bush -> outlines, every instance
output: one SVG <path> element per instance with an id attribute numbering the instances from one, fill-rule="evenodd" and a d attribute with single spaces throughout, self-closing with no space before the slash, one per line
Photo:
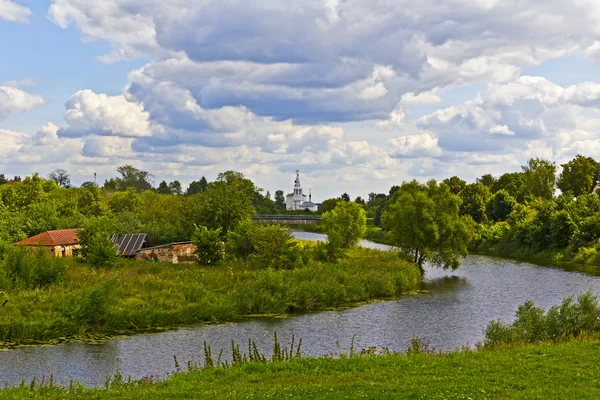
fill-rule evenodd
<path id="1" fill-rule="evenodd" d="M 577 337 L 586 332 L 598 332 L 600 328 L 600 308 L 597 298 L 589 292 L 579 296 L 575 303 L 572 297 L 566 298 L 560 306 L 554 306 L 546 313 L 541 309 L 535 306 L 533 302 L 529 300 L 517 308 L 516 319 L 512 324 L 504 324 L 498 321 L 491 322 L 485 331 L 484 347 L 494 347 L 505 344 L 526 343 L 537 343 L 550 340 L 558 341 L 573 337 Z"/>
<path id="2" fill-rule="evenodd" d="M 67 318 L 80 324 L 91 325 L 101 325 L 106 322 L 115 284 L 115 280 L 109 280 L 101 284 L 78 292 L 69 293 L 58 306 L 57 310 Z"/>
<path id="3" fill-rule="evenodd" d="M 214 265 L 219 263 L 224 257 L 224 244 L 220 236 L 221 230 L 220 228 L 214 229 L 209 229 L 204 226 L 197 226 L 194 232 L 192 239 L 193 244 L 196 246 L 196 252 L 198 264 L 203 265 Z"/>
<path id="4" fill-rule="evenodd" d="M 85 259 L 88 264 L 98 267 L 104 266 L 108 267 L 116 265 L 119 259 L 117 254 L 118 250 L 117 245 L 109 239 L 106 233 L 98 232 L 91 237 L 86 246 Z"/>
<path id="5" fill-rule="evenodd" d="M 227 236 L 227 250 L 229 258 L 234 258 L 246 260 L 256 267 L 263 268 L 286 269 L 291 269 L 304 263 L 302 251 L 288 229 L 284 226 L 278 225 L 252 224 L 254 223 L 246 222 L 238 225 L 234 230 L 229 232 Z"/>
<path id="6" fill-rule="evenodd" d="M 7 247 L 2 252 L 3 256 L 0 262 L 0 287 L 5 290 L 17 288 L 32 289 L 32 288 L 48 286 L 57 283 L 64 282 L 66 276 L 67 268 L 66 262 L 62 259 L 55 257 L 44 248 L 40 247 L 34 250 L 25 247 L 20 246 L 16 247 Z"/>

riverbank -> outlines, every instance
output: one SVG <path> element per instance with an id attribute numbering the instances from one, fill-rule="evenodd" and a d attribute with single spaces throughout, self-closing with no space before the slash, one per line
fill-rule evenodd
<path id="1" fill-rule="evenodd" d="M 390 399 L 407 398 L 452 399 L 542 398 L 547 399 L 594 399 L 600 397 L 600 386 L 597 378 L 600 372 L 600 342 L 595 339 L 573 341 L 557 344 L 543 344 L 503 350 L 457 351 L 447 354 L 426 354 L 413 347 L 411 354 L 374 355 L 372 350 L 339 359 L 323 358 L 293 359 L 285 361 L 245 363 L 228 368 L 199 369 L 175 374 L 163 382 L 158 382 L 150 378 L 130 383 L 118 375 L 113 383 L 102 389 L 88 389 L 81 387 L 52 387 L 46 382 L 45 387 L 31 389 L 29 385 L 14 389 L 6 389 L 1 392 L 3 398 L 10 399 L 34 398 L 57 399 L 125 399 L 210 398 L 224 399 L 273 398 L 331 399 L 364 398 Z"/>
<path id="2" fill-rule="evenodd" d="M 303 267 L 291 270 L 260 269 L 241 262 L 225 262 L 217 266 L 203 267 L 196 265 L 132 262 L 113 268 L 95 268 L 73 261 L 69 267 L 66 282 L 40 289 L 15 291 L 2 294 L 6 301 L 1 309 L 0 330 L 1 347 L 12 347 L 25 344 L 54 343 L 88 339 L 97 340 L 114 335 L 159 330 L 186 325 L 235 321 L 254 315 L 281 315 L 348 306 L 371 300 L 392 298 L 418 289 L 421 279 L 417 266 L 401 260 L 394 253 L 358 248 L 349 251 L 347 257 L 335 263 L 312 260 Z"/>

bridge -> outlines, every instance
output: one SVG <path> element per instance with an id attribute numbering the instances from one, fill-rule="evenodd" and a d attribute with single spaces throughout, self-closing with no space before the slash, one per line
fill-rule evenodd
<path id="1" fill-rule="evenodd" d="M 252 217 L 252 222 L 271 224 L 296 225 L 300 225 L 315 224 L 321 221 L 321 215 L 273 215 L 259 214 Z"/>

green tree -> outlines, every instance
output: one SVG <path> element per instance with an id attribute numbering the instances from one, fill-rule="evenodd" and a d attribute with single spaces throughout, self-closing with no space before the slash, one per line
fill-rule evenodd
<path id="1" fill-rule="evenodd" d="M 4 174 L 0 174 L 0 185 L 4 185 L 4 184 L 8 183 L 8 180 L 6 179 Z"/>
<path id="2" fill-rule="evenodd" d="M 383 215 L 383 226 L 392 233 L 394 244 L 413 259 L 423 271 L 423 266 L 426 261 L 438 267 L 455 269 L 459 267 L 459 258 L 468 255 L 467 246 L 473 234 L 474 222 L 470 216 L 460 216 L 459 211 L 461 200 L 458 196 L 451 193 L 448 185 L 439 185 L 433 180 L 424 185 L 415 181 L 403 183 L 396 195 L 396 200 Z"/>
<path id="3" fill-rule="evenodd" d="M 488 202 L 486 208 L 487 217 L 494 221 L 504 221 L 509 215 L 515 207 L 517 203 L 515 199 L 505 190 L 500 190 L 496 192 Z"/>
<path id="4" fill-rule="evenodd" d="M 458 194 L 462 201 L 460 208 L 460 215 L 470 215 L 476 223 L 482 223 L 487 221 L 486 208 L 487 203 L 491 196 L 490 189 L 486 186 L 480 183 L 475 183 L 464 186 L 466 187 Z"/>
<path id="5" fill-rule="evenodd" d="M 600 172 L 600 164 L 591 157 L 585 157 L 579 154 L 575 158 L 566 163 L 561 165 L 563 169 L 557 182 L 557 186 L 563 193 L 569 191 L 571 192 L 577 197 L 581 195 L 590 193 L 596 180 L 599 178 Z"/>
<path id="6" fill-rule="evenodd" d="M 172 194 L 172 192 L 169 186 L 165 180 L 164 180 L 160 182 L 158 188 L 155 190 L 159 193 L 164 194 Z"/>
<path id="7" fill-rule="evenodd" d="M 556 165 L 552 162 L 539 158 L 532 158 L 528 160 L 527 166 L 521 166 L 524 173 L 524 182 L 526 186 L 530 191 L 534 197 L 539 197 L 543 199 L 552 199 L 555 191 L 556 177 Z"/>
<path id="8" fill-rule="evenodd" d="M 496 180 L 491 174 L 486 174 L 476 180 L 478 184 L 479 183 L 480 183 L 489 188 L 492 188 Z"/>
<path id="9" fill-rule="evenodd" d="M 442 181 L 444 183 L 449 186 L 450 190 L 451 193 L 456 194 L 460 193 L 467 185 L 466 181 L 463 180 L 456 176 L 453 176 Z"/>
<path id="10" fill-rule="evenodd" d="M 117 170 L 121 176 L 120 178 L 115 178 L 113 180 L 117 190 L 125 190 L 129 187 L 132 187 L 139 191 L 148 190 L 152 190 L 152 181 L 151 183 L 152 174 L 146 171 L 138 169 L 130 165 L 124 165 L 117 168 Z"/>
<path id="11" fill-rule="evenodd" d="M 339 197 L 346 202 L 350 202 L 350 196 L 346 193 L 344 193 Z"/>
<path id="12" fill-rule="evenodd" d="M 322 214 L 326 213 L 334 209 L 342 200 L 339 198 L 332 198 L 330 199 L 324 200 L 319 207 L 319 212 Z"/>
<path id="13" fill-rule="evenodd" d="M 204 176 L 198 181 L 193 181 L 189 184 L 188 188 L 185 193 L 187 195 L 191 195 L 201 193 L 206 191 L 208 184 L 208 183 L 205 177 Z"/>
<path id="14" fill-rule="evenodd" d="M 277 190 L 274 197 L 276 206 L 277 206 L 278 210 L 282 211 L 286 209 L 286 203 L 284 193 L 282 190 Z"/>
<path id="15" fill-rule="evenodd" d="M 181 195 L 182 193 L 182 188 L 181 184 L 177 179 L 169 184 L 170 193 L 177 195 Z"/>
<path id="16" fill-rule="evenodd" d="M 497 180 L 492 187 L 492 194 L 500 190 L 505 190 L 520 203 L 523 203 L 529 200 L 531 196 L 529 188 L 526 187 L 524 178 L 525 174 L 522 172 L 517 172 L 513 173 L 506 173 L 500 176 Z"/>
<path id="17" fill-rule="evenodd" d="M 322 217 L 322 224 L 327 234 L 329 243 L 333 246 L 345 249 L 352 248 L 358 244 L 366 232 L 366 213 L 362 206 L 354 202 L 348 202 L 342 201 L 337 204 L 333 210 L 326 212 Z"/>
<path id="18" fill-rule="evenodd" d="M 83 228 L 78 232 L 79 242 L 81 246 L 81 254 L 88 263 L 95 266 L 112 266 L 116 264 L 118 260 L 117 251 L 117 247 L 109 238 L 113 235 L 119 233 L 119 222 L 112 216 L 103 216 L 99 217 L 93 217 L 86 220 Z"/>
<path id="19" fill-rule="evenodd" d="M 135 188 L 129 186 L 125 191 L 119 192 L 114 193 L 110 198 L 108 202 L 109 206 L 113 212 L 117 213 L 128 212 L 135 213 L 139 211 L 142 206 L 142 199 L 140 195 Z"/>

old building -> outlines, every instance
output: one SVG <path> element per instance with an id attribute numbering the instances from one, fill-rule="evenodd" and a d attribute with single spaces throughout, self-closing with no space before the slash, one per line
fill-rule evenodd
<path id="1" fill-rule="evenodd" d="M 175 264 L 182 263 L 193 263 L 197 261 L 197 257 L 195 256 L 196 246 L 189 242 L 181 242 L 177 243 L 174 243 L 145 248 L 138 251 L 135 257 L 139 260 L 145 261 L 154 260 L 163 262 L 167 262 Z"/>
<path id="2" fill-rule="evenodd" d="M 32 247 L 43 246 L 53 253 L 56 257 L 71 256 L 80 248 L 78 235 L 77 235 L 80 229 L 66 229 L 62 230 L 57 230 L 47 231 L 21 241 L 14 243 L 17 245 L 28 246 Z"/>

